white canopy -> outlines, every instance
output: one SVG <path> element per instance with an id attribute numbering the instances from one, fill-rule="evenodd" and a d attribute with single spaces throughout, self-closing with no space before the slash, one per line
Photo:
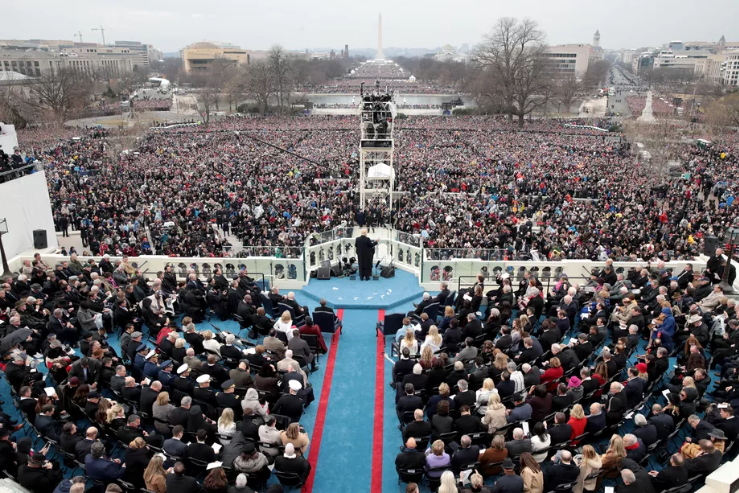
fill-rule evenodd
<path id="1" fill-rule="evenodd" d="M 379 163 L 370 167 L 368 171 L 368 178 L 390 179 L 394 179 L 394 170 L 388 165 L 384 163 Z"/>

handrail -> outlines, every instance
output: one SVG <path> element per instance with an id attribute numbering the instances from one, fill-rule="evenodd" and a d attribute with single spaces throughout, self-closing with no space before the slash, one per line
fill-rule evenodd
<path id="1" fill-rule="evenodd" d="M 34 163 L 26 165 L 19 168 L 17 168 L 4 172 L 0 172 L 0 178 L 13 174 L 18 173 L 29 168 L 43 169 L 43 163 Z M 25 175 L 25 173 L 22 174 Z"/>

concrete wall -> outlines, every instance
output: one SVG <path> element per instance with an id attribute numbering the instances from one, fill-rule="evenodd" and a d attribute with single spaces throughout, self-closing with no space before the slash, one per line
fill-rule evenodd
<path id="1" fill-rule="evenodd" d="M 8 233 L 4 235 L 2 239 L 6 255 L 10 258 L 34 248 L 33 235 L 33 230 L 41 229 L 46 231 L 48 247 L 57 247 L 57 242 L 46 180 L 45 171 L 38 171 L 33 174 L 18 178 L 0 185 L 0 220 L 7 219 Z"/>

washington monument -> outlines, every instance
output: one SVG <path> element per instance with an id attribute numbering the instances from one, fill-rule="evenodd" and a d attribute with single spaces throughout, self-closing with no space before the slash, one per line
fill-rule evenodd
<path id="1" fill-rule="evenodd" d="M 385 58 L 383 50 L 382 35 L 382 16 L 380 12 L 378 23 L 378 44 L 377 51 L 375 59 L 378 60 L 384 60 Z"/>

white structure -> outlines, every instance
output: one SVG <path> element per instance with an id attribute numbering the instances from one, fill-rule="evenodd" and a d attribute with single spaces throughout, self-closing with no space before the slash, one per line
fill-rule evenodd
<path id="1" fill-rule="evenodd" d="M 360 207 L 364 208 L 374 199 L 383 201 L 392 211 L 395 174 L 394 167 L 394 144 L 393 133 L 394 121 L 397 115 L 396 106 L 391 95 L 381 93 L 378 85 L 371 95 L 365 93 L 360 104 L 360 129 L 361 133 L 360 148 L 360 179 L 359 183 L 360 199 Z"/>
<path id="2" fill-rule="evenodd" d="M 375 58 L 377 60 L 385 60 L 385 57 L 383 49 L 382 30 L 382 15 L 380 12 L 378 20 L 378 43 L 377 52 Z"/>
<path id="3" fill-rule="evenodd" d="M 655 123 L 656 121 L 653 115 L 652 100 L 653 95 L 650 90 L 647 95 L 646 104 L 641 116 L 637 120 L 638 122 L 643 123 Z"/>
<path id="4" fill-rule="evenodd" d="M 600 46 L 600 35 L 599 30 L 596 30 L 596 31 L 593 37 L 593 47 L 595 48 L 599 48 Z"/>

